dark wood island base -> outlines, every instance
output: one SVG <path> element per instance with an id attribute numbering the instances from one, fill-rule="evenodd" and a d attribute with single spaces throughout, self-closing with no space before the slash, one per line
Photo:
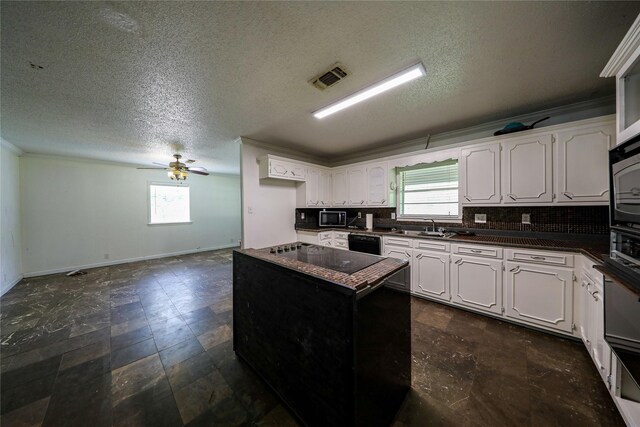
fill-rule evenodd
<path id="1" fill-rule="evenodd" d="M 233 270 L 233 341 L 235 353 L 256 371 L 304 424 L 312 426 L 387 426 L 392 422 L 404 399 L 411 383 L 411 327 L 409 294 L 383 286 L 387 280 L 402 281 L 408 276 L 408 265 L 400 261 L 383 261 L 359 272 L 363 278 L 369 273 L 369 281 L 357 284 L 356 275 L 345 275 L 354 280 L 347 286 L 336 280 L 335 272 L 316 270 L 312 274 L 282 263 L 263 250 L 234 251 Z M 327 272 L 331 273 L 333 281 L 322 277 Z M 380 276 L 371 281 L 372 274 Z"/>

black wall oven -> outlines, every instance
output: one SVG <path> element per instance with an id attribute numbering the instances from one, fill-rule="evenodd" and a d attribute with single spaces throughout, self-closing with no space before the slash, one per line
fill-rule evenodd
<path id="1" fill-rule="evenodd" d="M 639 136 L 611 150 L 609 154 L 610 160 L 610 195 L 611 223 L 612 227 L 618 227 L 624 231 L 640 233 L 640 136 Z"/>

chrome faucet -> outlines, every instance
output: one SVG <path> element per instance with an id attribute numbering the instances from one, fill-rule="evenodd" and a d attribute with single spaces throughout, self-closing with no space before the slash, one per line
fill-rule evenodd
<path id="1" fill-rule="evenodd" d="M 425 219 L 425 221 L 431 221 L 433 225 L 433 232 L 436 232 L 436 224 L 434 220 L 432 219 Z M 426 226 L 425 229 L 428 233 L 429 229 L 428 231 L 428 226 Z"/>

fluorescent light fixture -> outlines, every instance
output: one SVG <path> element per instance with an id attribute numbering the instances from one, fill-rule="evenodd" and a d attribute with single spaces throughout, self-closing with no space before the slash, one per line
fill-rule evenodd
<path id="1" fill-rule="evenodd" d="M 339 101 L 321 109 L 313 113 L 316 118 L 320 119 L 359 103 L 381 93 L 425 75 L 426 71 L 422 63 L 418 63 L 391 76 L 371 86 L 353 94 Z"/>

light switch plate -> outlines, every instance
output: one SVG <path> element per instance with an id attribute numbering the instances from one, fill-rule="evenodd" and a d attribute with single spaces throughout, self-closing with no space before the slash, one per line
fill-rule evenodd
<path id="1" fill-rule="evenodd" d="M 358 218 L 362 218 L 362 213 L 360 212 L 358 212 L 357 216 Z"/>
<path id="2" fill-rule="evenodd" d="M 531 224 L 531 221 L 530 214 L 526 213 L 523 213 L 522 216 L 522 224 Z"/>
<path id="3" fill-rule="evenodd" d="M 475 223 L 486 223 L 487 221 L 487 215 L 485 214 L 475 214 Z"/>
<path id="4" fill-rule="evenodd" d="M 301 219 L 303 219 L 304 221 L 305 217 L 305 213 L 301 213 Z"/>
<path id="5" fill-rule="evenodd" d="M 396 214 L 397 213 L 393 212 L 391 214 L 391 219 L 395 220 L 396 218 Z"/>

